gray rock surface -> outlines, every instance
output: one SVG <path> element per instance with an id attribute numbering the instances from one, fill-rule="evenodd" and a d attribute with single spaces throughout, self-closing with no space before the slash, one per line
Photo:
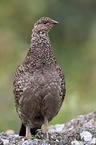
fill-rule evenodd
<path id="1" fill-rule="evenodd" d="M 10 134 L 10 135 L 6 133 L 0 133 L 0 145 L 30 145 L 34 144 L 34 145 L 38 144 L 47 145 L 64 145 L 96 145 L 96 110 L 94 110 L 94 111 L 86 115 L 80 115 L 76 117 L 78 118 L 73 119 L 67 123 L 63 124 L 58 124 L 53 126 L 49 126 L 49 136 L 48 140 L 46 137 L 46 133 L 43 131 L 39 131 L 37 135 L 31 139 L 27 139 L 23 137 L 19 137 L 19 135 L 14 134 Z"/>

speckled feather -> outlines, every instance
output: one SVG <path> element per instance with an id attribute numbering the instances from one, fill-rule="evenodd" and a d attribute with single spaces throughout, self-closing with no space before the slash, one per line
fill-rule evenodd
<path id="1" fill-rule="evenodd" d="M 15 101 L 16 109 L 20 118 L 22 122 L 25 126 L 27 125 L 31 127 L 31 128 L 41 126 L 44 122 L 44 115 L 48 116 L 48 121 L 52 120 L 52 119 L 58 112 L 59 111 L 65 96 L 66 89 L 65 88 L 65 80 L 64 75 L 61 69 L 57 63 L 52 51 L 48 34 L 49 30 L 51 29 L 54 24 L 55 21 L 47 17 L 43 17 L 36 22 L 32 31 L 32 35 L 31 44 L 28 52 L 26 57 L 22 63 L 18 67 L 15 74 L 13 84 L 13 92 L 15 97 Z"/>

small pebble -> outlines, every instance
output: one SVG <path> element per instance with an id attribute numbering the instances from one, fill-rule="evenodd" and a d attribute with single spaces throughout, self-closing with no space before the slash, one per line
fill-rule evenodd
<path id="1" fill-rule="evenodd" d="M 2 140 L 4 145 L 9 143 L 8 139 L 0 139 Z"/>
<path id="2" fill-rule="evenodd" d="M 82 131 L 84 132 L 80 133 L 81 137 L 81 139 L 84 139 L 84 141 L 90 141 L 92 138 L 92 134 L 91 133 L 87 131 Z"/>
<path id="3" fill-rule="evenodd" d="M 84 144 L 76 140 L 75 140 L 71 142 L 71 145 L 82 145 Z"/>
<path id="4" fill-rule="evenodd" d="M 96 144 L 96 138 L 93 138 L 91 142 L 91 144 Z"/>

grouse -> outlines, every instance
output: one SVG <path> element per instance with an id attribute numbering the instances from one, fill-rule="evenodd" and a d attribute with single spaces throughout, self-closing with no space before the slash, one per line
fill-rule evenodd
<path id="1" fill-rule="evenodd" d="M 22 124 L 21 129 L 19 135 L 25 135 L 26 133 L 26 138 L 31 138 L 31 134 L 35 135 L 36 134 L 36 130 L 41 128 L 42 124 L 44 124 L 44 125 L 43 129 L 48 130 L 48 122 L 52 120 L 57 114 L 59 111 L 64 99 L 66 90 L 65 85 L 65 78 L 63 73 L 60 67 L 57 63 L 54 55 L 51 48 L 50 41 L 48 34 L 49 30 L 56 24 L 58 24 L 58 22 L 48 17 L 41 17 L 34 25 L 34 27 L 32 31 L 30 48 L 24 60 L 17 68 L 13 83 L 13 91 L 15 100 L 15 104 L 17 112 L 21 120 Z"/>

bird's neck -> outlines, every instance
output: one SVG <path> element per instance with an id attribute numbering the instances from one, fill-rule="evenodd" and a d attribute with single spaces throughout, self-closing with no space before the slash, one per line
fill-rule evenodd
<path id="1" fill-rule="evenodd" d="M 33 32 L 31 36 L 31 42 L 30 49 L 33 50 L 35 49 L 33 48 L 40 48 L 42 52 L 43 48 L 44 50 L 44 45 L 46 49 L 47 46 L 47 49 L 51 47 L 50 44 L 50 40 L 48 34 L 49 33 L 41 32 L 43 31 L 37 32 L 35 30 L 31 31 Z M 38 50 L 39 49 L 35 50 L 38 51 Z"/>
<path id="2" fill-rule="evenodd" d="M 54 65 L 55 63 L 55 58 L 52 51 L 50 43 L 50 40 L 48 34 L 40 32 L 41 33 L 38 33 L 34 31 L 33 32 L 31 36 L 32 37 L 31 40 L 30 48 L 26 57 L 26 61 L 27 63 L 31 63 L 32 65 L 36 65 L 36 64 L 41 66 L 43 64 L 49 65 L 53 63 Z"/>

